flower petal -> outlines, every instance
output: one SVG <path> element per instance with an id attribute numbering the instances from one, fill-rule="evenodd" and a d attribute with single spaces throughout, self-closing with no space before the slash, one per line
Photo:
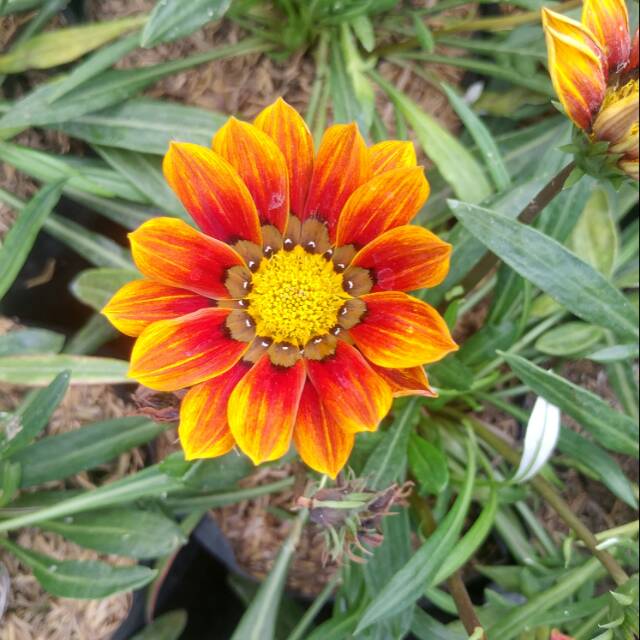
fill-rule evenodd
<path id="1" fill-rule="evenodd" d="M 443 318 L 429 305 L 417 299 L 400 292 L 383 292 L 364 295 L 360 298 L 365 302 L 367 309 L 361 322 L 349 331 L 356 345 L 368 359 L 379 366 L 391 368 L 405 368 L 438 361 L 450 352 L 458 349 Z"/>
<path id="2" fill-rule="evenodd" d="M 156 322 L 148 326 L 137 339 L 132 352 L 129 376 L 146 386 L 161 391 L 173 391 L 194 385 L 224 373 L 237 363 L 249 345 L 229 337 L 225 322 L 230 311 L 226 309 L 213 308 L 201 310 L 179 318 Z"/>
<path id="3" fill-rule="evenodd" d="M 343 429 L 350 432 L 375 431 L 380 423 L 391 407 L 392 395 L 389 386 L 377 375 L 359 352 L 349 344 L 340 340 L 333 355 L 323 360 L 306 360 L 307 371 L 326 411 L 330 413 L 337 424 Z"/>
<path id="4" fill-rule="evenodd" d="M 631 48 L 629 59 L 625 71 L 631 71 L 637 69 L 639 65 L 640 51 L 640 32 L 637 27 L 636 31 Z"/>
<path id="5" fill-rule="evenodd" d="M 353 257 L 352 265 L 371 270 L 374 281 L 373 291 L 393 290 L 406 291 L 435 286 L 441 283 L 448 273 L 451 250 L 451 245 L 441 240 L 434 234 L 422 227 L 407 225 L 388 230 L 370 242 Z"/>
<path id="6" fill-rule="evenodd" d="M 422 366 L 394 369 L 379 367 L 371 362 L 372 367 L 381 378 L 386 381 L 392 391 L 394 397 L 400 397 L 412 395 L 420 395 L 426 397 L 434 398 L 438 395 L 431 387 L 425 372 Z"/>
<path id="7" fill-rule="evenodd" d="M 606 89 L 606 81 L 604 56 L 592 33 L 581 24 L 571 19 L 543 7 L 542 18 L 547 44 L 549 63 L 549 70 L 555 90 L 569 117 L 580 128 L 588 130 L 593 118 L 603 101 Z"/>
<path id="8" fill-rule="evenodd" d="M 382 233 L 392 228 L 409 223 L 427 200 L 429 193 L 429 185 L 421 167 L 395 169 L 385 172 L 371 179 L 356 190 L 346 203 L 339 219 L 336 235 L 336 245 L 354 244 L 358 246 L 364 246 Z"/>
<path id="9" fill-rule="evenodd" d="M 403 141 L 392 140 L 380 142 L 374 145 L 369 148 L 372 170 L 373 175 L 377 175 L 386 171 L 399 168 L 409 168 L 417 166 L 417 160 L 414 145 L 408 141 Z"/>
<path id="10" fill-rule="evenodd" d="M 229 246 L 196 230 L 183 221 L 175 218 L 152 218 L 129 235 L 134 262 L 144 275 L 163 284 L 183 288 L 211 298 L 229 298 L 229 293 L 225 285 L 227 269 L 245 264 L 240 256 Z"/>
<path id="11" fill-rule="evenodd" d="M 354 443 L 354 434 L 343 430 L 336 422 L 331 413 L 325 409 L 315 388 L 308 380 L 302 394 L 293 436 L 296 447 L 303 461 L 314 470 L 334 478 L 347 462 Z"/>
<path id="12" fill-rule="evenodd" d="M 149 280 L 136 280 L 126 284 L 120 288 L 103 309 L 102 312 L 119 331 L 130 336 L 137 337 L 149 324 L 161 320 L 179 317 L 210 306 L 212 301 L 202 296 L 180 288 L 168 286 Z"/>
<path id="13" fill-rule="evenodd" d="M 629 17 L 625 0 L 583 0 L 582 22 L 595 36 L 605 54 L 609 72 L 614 73 L 625 66 L 629 57 L 631 45 L 629 29 Z"/>
<path id="14" fill-rule="evenodd" d="M 314 149 L 312 136 L 305 122 L 298 112 L 279 97 L 276 102 L 264 109 L 255 119 L 254 125 L 263 131 L 275 141 L 284 156 L 288 170 L 290 195 L 290 208 L 292 214 L 302 217 L 313 170 L 314 158 Z"/>
<path id="15" fill-rule="evenodd" d="M 213 140 L 213 149 L 229 162 L 236 170 L 246 185 L 254 200 L 261 224 L 271 224 L 281 232 L 285 231 L 289 210 L 289 190 L 287 166 L 283 154 L 271 137 L 253 125 L 239 121 L 235 118 L 230 118 L 227 122 L 216 134 Z"/>
<path id="16" fill-rule="evenodd" d="M 364 141 L 355 124 L 346 125 L 334 125 L 325 132 L 319 148 L 310 185 L 303 218 L 316 217 L 327 223 L 331 239 L 335 234 L 335 230 L 342 207 L 352 193 L 370 177 L 370 166 L 369 153 Z"/>
<path id="17" fill-rule="evenodd" d="M 296 364 L 290 367 L 282 367 L 271 364 L 268 354 L 264 354 L 238 384 L 230 396 L 227 413 L 231 431 L 239 447 L 257 465 L 263 462 L 279 458 L 288 451 L 306 375 L 303 362 L 299 359 Z"/>
<path id="18" fill-rule="evenodd" d="M 202 231 L 224 242 L 231 243 L 239 239 L 248 240 L 261 245 L 261 231 L 256 207 L 248 189 L 234 168 L 222 157 L 210 149 L 194 144 L 173 142 L 164 158 L 163 169 L 165 177 L 185 207 Z"/>
<path id="19" fill-rule="evenodd" d="M 233 448 L 235 441 L 230 431 L 227 419 L 227 409 L 228 399 L 236 385 L 247 372 L 250 366 L 246 363 L 240 362 L 221 375 L 192 387 L 182 400 L 180 408 L 180 420 L 178 433 L 186 460 L 217 457 L 223 455 Z"/>

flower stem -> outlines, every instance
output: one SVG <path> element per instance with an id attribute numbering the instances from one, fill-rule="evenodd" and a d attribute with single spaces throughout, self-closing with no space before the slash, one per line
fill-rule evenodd
<path id="1" fill-rule="evenodd" d="M 559 495 L 551 484 L 542 477 L 538 475 L 531 480 L 531 484 L 536 491 L 556 512 L 565 523 L 598 559 L 611 576 L 617 585 L 623 585 L 628 581 L 629 577 L 613 556 L 608 552 L 598 548 L 599 542 L 594 535 L 573 512 L 569 504 Z M 471 426 L 478 436 L 496 450 L 505 460 L 515 465 L 519 464 L 520 453 L 500 435 L 488 426 L 476 418 L 447 409 L 448 414 Z"/>
<path id="2" fill-rule="evenodd" d="M 572 161 L 550 180 L 522 210 L 517 217 L 519 221 L 525 224 L 531 224 L 536 217 L 561 191 L 567 179 L 575 167 L 575 163 Z M 471 291 L 493 268 L 497 264 L 498 260 L 497 256 L 490 252 L 485 255 L 461 283 L 467 293 Z"/>

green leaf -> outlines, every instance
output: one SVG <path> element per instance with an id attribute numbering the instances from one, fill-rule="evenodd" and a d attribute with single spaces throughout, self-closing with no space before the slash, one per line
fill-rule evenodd
<path id="1" fill-rule="evenodd" d="M 548 355 L 561 356 L 569 356 L 583 353 L 598 343 L 604 337 L 604 330 L 600 327 L 580 322 L 568 322 L 550 330 L 541 336 L 535 343 L 535 348 L 539 351 Z"/>
<path id="2" fill-rule="evenodd" d="M 355 18 L 351 22 L 351 26 L 355 34 L 362 46 L 367 52 L 371 52 L 375 47 L 375 34 L 372 22 L 369 16 L 363 14 Z"/>
<path id="3" fill-rule="evenodd" d="M 63 335 L 48 330 L 28 328 L 9 332 L 0 336 L 0 357 L 12 355 L 25 355 L 37 353 L 57 353 L 62 349 L 65 339 Z"/>
<path id="4" fill-rule="evenodd" d="M 449 205 L 454 214 L 474 236 L 512 268 L 555 299 L 579 317 L 589 322 L 610 328 L 621 337 L 638 339 L 637 313 L 627 299 L 600 274 L 554 240 L 534 229 L 493 211 L 457 201 L 450 201 Z"/>
<path id="5" fill-rule="evenodd" d="M 421 609 L 417 608 L 411 628 L 412 633 L 420 640 L 468 640 L 468 636 L 465 632 L 451 630 Z"/>
<path id="6" fill-rule="evenodd" d="M 618 242 L 618 237 L 616 225 L 606 191 L 599 187 L 593 193 L 586 205 L 570 238 L 570 245 L 575 254 L 607 278 L 612 275 L 617 256 Z"/>
<path id="7" fill-rule="evenodd" d="M 129 508 L 113 508 L 70 516 L 63 519 L 41 522 L 40 528 L 57 533 L 77 544 L 103 553 L 135 558 L 154 558 L 169 554 L 187 541 L 177 524 L 160 513 Z"/>
<path id="8" fill-rule="evenodd" d="M 176 610 L 162 615 L 146 626 L 144 630 L 132 637 L 131 640 L 178 640 L 186 627 L 187 619 L 187 613 L 183 610 Z"/>
<path id="9" fill-rule="evenodd" d="M 457 357 L 467 366 L 472 366 L 484 364 L 490 359 L 494 358 L 497 351 L 507 349 L 513 344 L 517 337 L 517 333 L 518 329 L 516 323 L 508 321 L 497 325 L 487 324 L 468 338 L 464 343 Z"/>
<path id="10" fill-rule="evenodd" d="M 594 394 L 576 385 L 553 373 L 544 370 L 523 358 L 514 354 L 504 353 L 501 354 L 517 376 L 536 393 L 574 418 L 602 445 L 614 451 L 638 457 L 639 448 L 638 441 L 638 428 L 633 419 L 612 409 L 607 403 Z"/>
<path id="11" fill-rule="evenodd" d="M 145 98 L 131 100 L 95 113 L 87 114 L 61 124 L 55 125 L 56 128 L 72 136 L 93 144 L 120 148 L 151 154 L 165 154 L 173 139 L 209 146 L 214 133 L 226 120 L 226 116 L 199 108 Z"/>
<path id="12" fill-rule="evenodd" d="M 467 442 L 467 467 L 463 485 L 456 501 L 451 509 L 439 524 L 435 531 L 411 558 L 404 567 L 393 576 L 382 590 L 374 597 L 365 610 L 359 622 L 356 633 L 413 605 L 427 587 L 432 585 L 442 564 L 453 548 L 464 522 L 471 501 L 476 469 L 476 455 L 475 442 L 470 439 Z"/>
<path id="13" fill-rule="evenodd" d="M 115 566 L 99 561 L 83 561 L 69 560 L 61 561 L 21 547 L 6 539 L 0 539 L 0 544 L 12 553 L 23 563 L 31 569 L 34 575 L 46 591 L 58 597 L 82 599 L 92 599 L 103 598 L 116 593 L 138 589 L 151 581 L 156 575 L 157 571 L 141 566 Z"/>
<path id="14" fill-rule="evenodd" d="M 79 384 L 108 384 L 133 383 L 127 376 L 128 362 L 111 358 L 70 355 L 37 355 L 0 357 L 0 382 L 33 386 L 46 386 L 61 371 L 66 369 L 70 370 L 72 383 Z"/>
<path id="15" fill-rule="evenodd" d="M 66 477 L 87 469 L 93 468 L 116 457 L 122 453 L 151 440 L 167 428 L 167 425 L 159 425 L 144 417 L 126 417 L 94 423 L 76 430 L 58 435 L 46 437 L 16 453 L 12 459 L 23 464 L 22 487 L 27 487 Z"/>
<path id="16" fill-rule="evenodd" d="M 30 69 L 42 69 L 49 68 L 70 62 L 95 49 L 144 23 L 146 16 L 136 16 L 127 18 L 49 31 L 31 38 L 13 48 L 11 52 L 0 56 L 0 73 L 17 73 Z"/>
<path id="17" fill-rule="evenodd" d="M 435 41 L 431 31 L 417 12 L 413 12 L 411 15 L 415 36 L 422 48 L 428 53 L 433 53 L 435 46 Z"/>
<path id="18" fill-rule="evenodd" d="M 633 344 L 615 345 L 602 348 L 585 356 L 585 358 L 602 363 L 607 363 L 631 360 L 638 358 L 639 352 L 638 343 L 631 343 Z"/>
<path id="19" fill-rule="evenodd" d="M 381 77 L 375 73 L 374 79 L 386 92 L 412 128 L 424 152 L 435 164 L 444 178 L 451 186 L 455 194 L 469 202 L 478 203 L 484 200 L 491 192 L 491 188 L 482 169 L 470 152 L 432 117 L 426 113 L 413 101 Z"/>
<path id="20" fill-rule="evenodd" d="M 414 433 L 412 433 L 409 440 L 408 457 L 409 464 L 413 475 L 418 482 L 419 491 L 420 495 L 438 494 L 446 487 L 449 481 L 449 473 L 446 458 L 441 450 L 430 442 Z"/>
<path id="21" fill-rule="evenodd" d="M 455 89 L 446 83 L 442 83 L 442 87 L 449 100 L 451 105 L 462 121 L 478 148 L 484 160 L 487 169 L 498 192 L 503 191 L 509 187 L 511 180 L 500 151 L 490 132 L 484 123 L 458 94 Z"/>
<path id="22" fill-rule="evenodd" d="M 20 429 L 11 439 L 3 440 L 0 436 L 0 458 L 8 458 L 29 444 L 47 425 L 54 411 L 62 400 L 69 385 L 70 375 L 69 371 L 61 371 L 46 388 L 32 392 L 26 398 L 10 418 L 16 421 L 15 428 Z"/>
<path id="23" fill-rule="evenodd" d="M 119 289 L 125 284 L 139 276 L 135 271 L 124 269 L 102 268 L 97 269 L 88 269 L 81 272 L 72 282 L 70 287 L 75 297 L 92 308 L 97 311 L 101 311 L 114 294 Z"/>
<path id="24" fill-rule="evenodd" d="M 144 28 L 141 38 L 141 47 L 152 47 L 160 43 L 169 42 L 188 35 L 208 22 L 222 18 L 231 4 L 231 0 L 191 0 L 187 2 L 180 0 L 158 0 Z"/>
<path id="25" fill-rule="evenodd" d="M 58 182 L 43 187 L 18 214 L 14 223 L 0 248 L 0 299 L 5 295 L 25 262 L 39 232 L 48 216 L 57 202 L 62 192 L 62 183 Z"/>

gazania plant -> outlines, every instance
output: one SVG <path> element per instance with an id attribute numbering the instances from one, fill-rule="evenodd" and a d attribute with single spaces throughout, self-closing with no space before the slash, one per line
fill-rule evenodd
<path id="1" fill-rule="evenodd" d="M 638 21 L 636 0 L 464 2 L 460 0 L 140 0 L 136 2 L 0 0 L 0 639 L 425 640 L 634 640 L 639 630 L 638 171 Z"/>
<path id="2" fill-rule="evenodd" d="M 293 440 L 302 459 L 311 467 L 334 478 L 347 462 L 357 432 L 374 431 L 390 409 L 393 395 L 434 395 L 422 367 L 457 349 L 444 320 L 432 306 L 404 292 L 439 285 L 447 275 L 451 247 L 426 229 L 409 224 L 428 197 L 429 186 L 410 142 L 390 141 L 367 147 L 355 125 L 334 125 L 324 135 L 315 155 L 310 132 L 299 114 L 281 99 L 263 111 L 251 125 L 232 119 L 217 132 L 211 149 L 175 141 L 163 161 L 164 175 L 201 231 L 179 220 L 157 217 L 130 234 L 134 261 L 146 278 L 125 284 L 103 310 L 115 327 L 136 338 L 129 375 L 145 386 L 162 391 L 189 389 L 181 402 L 179 435 L 187 459 L 214 457 L 227 453 L 235 444 L 257 464 L 284 456 Z"/>

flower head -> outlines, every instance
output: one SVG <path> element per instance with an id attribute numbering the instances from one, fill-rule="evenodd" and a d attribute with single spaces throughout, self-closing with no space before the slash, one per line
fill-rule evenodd
<path id="1" fill-rule="evenodd" d="M 576 125 L 587 133 L 592 141 L 606 143 L 608 153 L 614 156 L 619 169 L 638 180 L 638 31 L 632 43 L 629 28 L 629 18 L 625 0 L 584 0 L 582 21 L 578 22 L 546 8 L 542 8 L 542 20 L 547 42 L 550 75 L 557 94 L 567 114 Z"/>
<path id="2" fill-rule="evenodd" d="M 130 377 L 157 391 L 187 390 L 180 405 L 179 435 L 187 459 L 221 456 L 236 445 L 257 464 L 283 456 L 293 440 L 303 460 L 313 468 L 334 477 L 347 461 L 356 432 L 374 430 L 389 410 L 394 395 L 433 394 L 421 365 L 436 361 L 457 348 L 442 317 L 429 305 L 403 292 L 439 284 L 447 274 L 451 247 L 426 229 L 408 224 L 427 199 L 429 187 L 410 143 L 390 141 L 367 148 L 355 125 L 335 125 L 327 130 L 316 154 L 309 131 L 298 113 L 280 99 L 249 124 L 231 118 L 214 137 L 212 149 L 185 143 L 173 143 L 164 160 L 164 175 L 201 231 L 173 218 L 153 218 L 130 235 L 134 261 L 145 278 L 124 285 L 103 310 L 118 330 L 137 338 L 131 357 Z"/>

